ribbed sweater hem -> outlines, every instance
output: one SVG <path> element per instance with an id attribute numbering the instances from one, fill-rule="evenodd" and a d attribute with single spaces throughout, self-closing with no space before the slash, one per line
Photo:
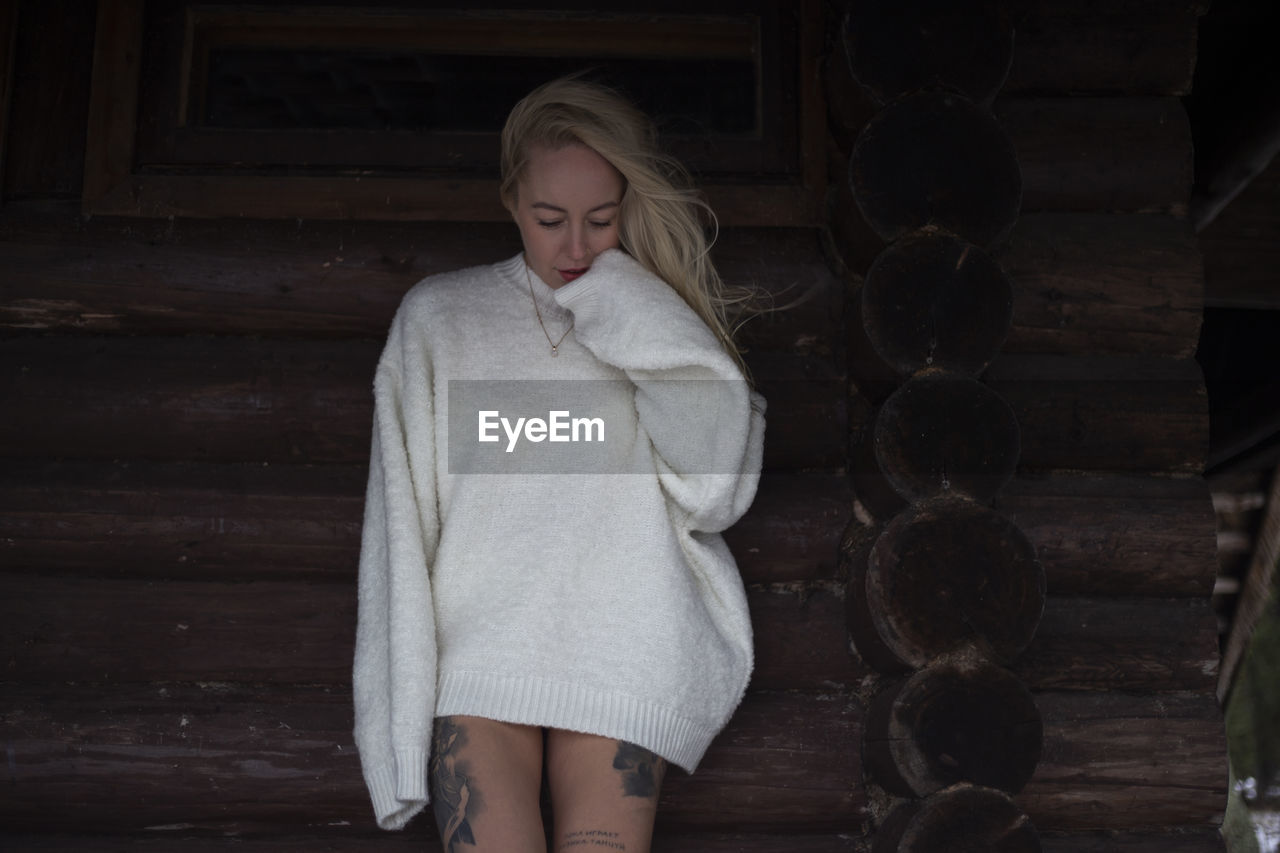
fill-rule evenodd
<path id="1" fill-rule="evenodd" d="M 697 722 L 666 706 L 625 694 L 531 676 L 515 676 L 469 671 L 446 671 L 440 676 L 436 704 L 436 716 L 468 715 L 514 723 L 577 731 L 625 741 L 642 746 L 690 773 L 695 769 L 719 728 Z"/>

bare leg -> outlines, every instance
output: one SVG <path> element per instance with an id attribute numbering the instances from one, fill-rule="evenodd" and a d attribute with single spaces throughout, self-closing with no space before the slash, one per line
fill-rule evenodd
<path id="1" fill-rule="evenodd" d="M 625 851 L 629 853 L 649 853 L 660 788 L 667 763 L 649 751 L 632 744 L 585 734 L 552 729 L 547 735 L 547 769 L 555 822 L 553 850 L 557 853 L 603 853 L 607 851 Z"/>
<path id="2" fill-rule="evenodd" d="M 432 804 L 445 853 L 545 853 L 545 838 L 539 803 L 542 756 L 542 729 L 516 725 L 476 717 L 456 716 L 436 719 L 430 773 Z"/>

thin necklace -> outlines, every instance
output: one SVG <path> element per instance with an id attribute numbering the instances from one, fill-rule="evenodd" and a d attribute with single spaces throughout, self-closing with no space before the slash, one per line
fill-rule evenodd
<path id="1" fill-rule="evenodd" d="M 552 341 L 541 316 L 537 301 L 532 286 L 528 263 L 526 262 L 525 266 L 526 272 L 526 278 L 538 321 L 551 348 L 551 357 L 558 357 L 558 347 L 564 341 L 568 334 L 572 331 L 574 324 L 572 318 L 568 328 L 558 341 Z"/>

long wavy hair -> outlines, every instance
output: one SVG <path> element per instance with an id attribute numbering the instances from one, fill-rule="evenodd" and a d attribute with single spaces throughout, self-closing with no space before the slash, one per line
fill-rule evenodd
<path id="1" fill-rule="evenodd" d="M 726 288 L 708 254 L 719 225 L 712 210 L 694 187 L 690 175 L 681 163 L 659 149 L 654 122 L 623 96 L 608 87 L 573 75 L 544 83 L 514 106 L 501 133 L 501 198 L 507 209 L 515 211 L 517 188 L 527 166 L 531 146 L 558 148 L 576 143 L 587 146 L 613 165 L 624 178 L 625 188 L 619 211 L 619 237 L 622 248 L 650 271 L 668 283 L 703 320 L 746 376 L 746 368 L 734 339 L 736 309 L 752 301 L 749 292 Z M 708 241 L 704 221 L 714 235 Z"/>

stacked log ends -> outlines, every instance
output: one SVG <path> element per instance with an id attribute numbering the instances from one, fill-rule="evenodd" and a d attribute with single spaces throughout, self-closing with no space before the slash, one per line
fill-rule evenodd
<path id="1" fill-rule="evenodd" d="M 1013 25 L 1005 4 L 997 0 L 850 0 L 837 37 L 846 54 L 829 92 L 848 96 L 849 103 L 830 106 L 832 137 L 842 156 L 848 151 L 848 195 L 833 194 L 832 242 L 846 267 L 856 271 L 874 253 L 855 303 L 849 349 L 856 388 L 880 409 L 851 446 L 851 475 L 860 503 L 885 527 L 876 535 L 843 537 L 841 563 L 847 571 L 846 618 L 854 652 L 881 674 L 915 673 L 878 694 L 870 705 L 863 746 L 868 776 L 891 796 L 912 798 L 879 823 L 872 851 L 1039 850 L 1038 834 L 1006 793 L 1021 790 L 1040 759 L 1041 723 L 1028 690 L 1004 668 L 1029 646 L 1044 610 L 1045 578 L 1033 546 L 1017 526 L 988 506 L 1012 477 L 1021 453 L 1021 430 L 1011 405 L 978 379 L 1003 347 L 1012 323 L 1012 288 L 1002 268 L 984 252 L 1010 233 L 1021 209 L 1022 173 L 1015 148 L 989 108 L 1012 65 Z M 861 227 L 887 246 L 868 253 Z"/>
<path id="2" fill-rule="evenodd" d="M 895 809 L 877 834 L 871 849 L 872 853 L 949 853 L 953 851 L 993 851 L 997 853 L 1039 853 L 1041 847 L 1037 830 L 1006 794 L 997 790 L 962 784 L 935 794 L 923 800 L 906 803 Z"/>
<path id="3" fill-rule="evenodd" d="M 879 357 L 904 377 L 929 368 L 939 368 L 975 376 L 985 370 L 1003 346 L 1012 323 L 1012 286 L 1000 265 L 979 247 L 947 233 L 926 231 L 909 234 L 883 250 L 869 269 L 860 294 L 861 319 L 866 335 Z"/>
<path id="4" fill-rule="evenodd" d="M 906 381 L 880 408 L 874 425 L 874 453 L 877 464 L 893 489 L 907 501 L 918 502 L 939 494 L 956 493 L 989 502 L 1014 475 L 1020 453 L 1020 434 L 1017 418 L 1007 402 L 995 391 L 973 378 L 942 371 L 923 372 Z"/>
<path id="5" fill-rule="evenodd" d="M 867 560 L 864 588 L 851 590 L 855 597 L 864 595 L 871 625 L 882 644 L 901 665 L 919 669 L 945 655 L 972 648 L 993 661 L 1007 664 L 1015 660 L 1031 642 L 1043 612 L 1045 589 L 1044 575 L 1033 546 L 1019 528 L 1001 514 L 966 499 L 944 496 L 920 503 L 896 517 L 877 538 Z"/>
<path id="6" fill-rule="evenodd" d="M 869 707 L 864 736 L 864 763 L 870 776 L 889 792 L 903 797 L 924 797 L 956 783 L 966 782 L 1015 794 L 1025 786 L 1040 759 L 1043 722 L 1027 687 L 1005 670 L 978 660 L 976 664 L 944 663 L 923 669 L 879 694 Z"/>
<path id="7" fill-rule="evenodd" d="M 1002 240 L 1011 231 L 1021 206 L 1021 172 L 1014 146 L 992 114 L 961 95 L 948 92 L 921 92 L 893 101 L 869 120 L 856 140 L 850 161 L 849 178 L 857 206 L 869 227 L 887 242 L 927 227 L 943 229 L 986 248 Z"/>
<path id="8" fill-rule="evenodd" d="M 844 54 L 851 73 L 881 105 L 905 92 L 927 88 L 957 91 L 974 101 L 989 105 L 1006 81 L 1012 64 L 1014 31 L 1006 3 L 989 0 L 918 0 L 908 3 L 889 3 L 872 0 L 853 0 L 842 23 Z"/>

